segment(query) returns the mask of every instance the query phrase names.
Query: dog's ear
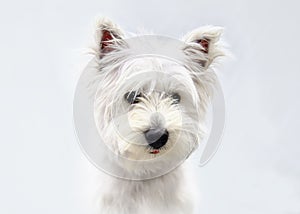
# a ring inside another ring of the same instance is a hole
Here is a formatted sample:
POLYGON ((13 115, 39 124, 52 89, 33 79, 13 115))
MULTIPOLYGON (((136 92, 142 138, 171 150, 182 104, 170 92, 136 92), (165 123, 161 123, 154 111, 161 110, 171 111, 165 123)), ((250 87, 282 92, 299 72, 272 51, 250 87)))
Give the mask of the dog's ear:
POLYGON ((215 60, 217 58, 221 56, 225 56, 224 49, 222 43, 220 39, 223 32, 223 28, 214 26, 205 26, 194 30, 183 37, 183 41, 188 45, 185 49, 185 53, 195 61, 199 63, 205 69, 209 67, 215 60))
POLYGON ((97 52, 99 53, 100 58, 104 56, 106 54, 116 49, 116 47, 122 43, 124 35, 121 29, 115 24, 110 20, 107 18, 101 18, 96 21, 95 41, 96 41, 97 48, 97 52))

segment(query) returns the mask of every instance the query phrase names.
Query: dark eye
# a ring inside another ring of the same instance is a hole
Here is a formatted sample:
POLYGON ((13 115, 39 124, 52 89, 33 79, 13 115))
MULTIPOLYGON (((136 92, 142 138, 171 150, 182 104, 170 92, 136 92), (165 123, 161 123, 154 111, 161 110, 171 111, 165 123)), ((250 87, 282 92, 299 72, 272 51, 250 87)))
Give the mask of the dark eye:
POLYGON ((135 91, 130 91, 132 92, 127 92, 124 96, 124 97, 129 104, 135 104, 139 102, 139 98, 141 97, 141 93, 139 93, 135 91))
POLYGON ((173 100, 173 104, 177 104, 180 103, 180 99, 181 99, 180 95, 177 93, 173 93, 171 96, 173 100))

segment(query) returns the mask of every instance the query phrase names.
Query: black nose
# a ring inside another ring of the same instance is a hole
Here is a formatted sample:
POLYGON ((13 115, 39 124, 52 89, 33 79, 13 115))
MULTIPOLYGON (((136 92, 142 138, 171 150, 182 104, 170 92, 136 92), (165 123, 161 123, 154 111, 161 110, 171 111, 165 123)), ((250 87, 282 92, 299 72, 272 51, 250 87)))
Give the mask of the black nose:
POLYGON ((168 140, 169 134, 167 130, 158 128, 153 128, 148 130, 144 133, 147 141, 150 146, 155 149, 158 149, 165 145, 168 140))

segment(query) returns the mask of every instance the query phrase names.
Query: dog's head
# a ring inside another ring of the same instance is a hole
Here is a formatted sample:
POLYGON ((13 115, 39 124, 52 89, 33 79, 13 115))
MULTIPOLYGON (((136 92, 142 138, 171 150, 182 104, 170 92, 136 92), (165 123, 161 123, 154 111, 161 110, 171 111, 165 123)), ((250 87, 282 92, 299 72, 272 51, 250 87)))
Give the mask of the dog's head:
MULTIPOLYGON (((222 29, 218 27, 207 26, 188 33, 183 39, 184 48, 177 50, 183 54, 182 64, 171 59, 155 56, 131 57, 130 51, 131 47, 127 43, 123 33, 117 26, 107 19, 100 19, 97 25, 95 54, 98 60, 98 72, 97 77, 100 81, 97 91, 95 106, 96 123, 103 140, 114 153, 127 159, 138 161, 150 161, 134 167, 134 171, 154 171, 164 165, 171 165, 187 158, 200 143, 204 136, 204 129, 205 115, 212 96, 216 78, 212 68, 219 57, 224 55, 220 41, 222 29)), ((122 167, 129 167, 122 161, 122 167)), ((132 170, 132 166, 127 169, 132 170)))

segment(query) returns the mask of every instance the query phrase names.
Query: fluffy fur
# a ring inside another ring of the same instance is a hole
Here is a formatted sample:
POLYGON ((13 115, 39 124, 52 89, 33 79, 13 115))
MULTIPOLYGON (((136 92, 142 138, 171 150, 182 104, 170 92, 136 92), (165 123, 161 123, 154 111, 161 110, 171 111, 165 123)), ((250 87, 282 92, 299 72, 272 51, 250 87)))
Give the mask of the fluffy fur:
POLYGON ((122 30, 108 19, 104 18, 97 22, 95 37, 96 44, 93 49, 97 62, 97 73, 95 77, 95 82, 100 81, 95 102, 95 112, 98 129, 107 146, 113 151, 115 155, 125 157, 123 161, 116 161, 114 157, 108 157, 108 161, 115 162, 124 172, 124 177, 132 176, 142 180, 129 180, 109 176, 103 188, 100 196, 100 214, 189 214, 193 213, 193 193, 188 187, 192 184, 183 164, 177 167, 179 162, 186 159, 197 147, 201 142, 205 133, 204 121, 207 108, 213 93, 215 75, 213 71, 214 65, 219 57, 224 55, 220 39, 222 29, 218 27, 208 26, 197 29, 187 34, 183 39, 186 45, 181 51, 185 54, 184 65, 180 65, 171 60, 153 57, 134 58, 130 60, 130 48, 126 44, 122 30), (169 137, 167 143, 157 153, 153 153, 153 148, 149 147, 144 136, 145 131, 153 127, 162 127, 169 131, 169 137), (124 95, 129 92, 134 92, 142 94, 137 103, 131 104, 127 102, 124 95), (160 176, 153 177, 159 170, 168 169, 173 165, 177 166, 160 176), (180 102, 174 104, 173 94, 180 94, 180 102), (128 121, 129 128, 122 129, 124 121, 128 121), (109 39, 105 38, 109 34, 109 39), (151 177, 151 179, 141 179, 151 177), (135 161, 126 161, 126 159, 135 161))

